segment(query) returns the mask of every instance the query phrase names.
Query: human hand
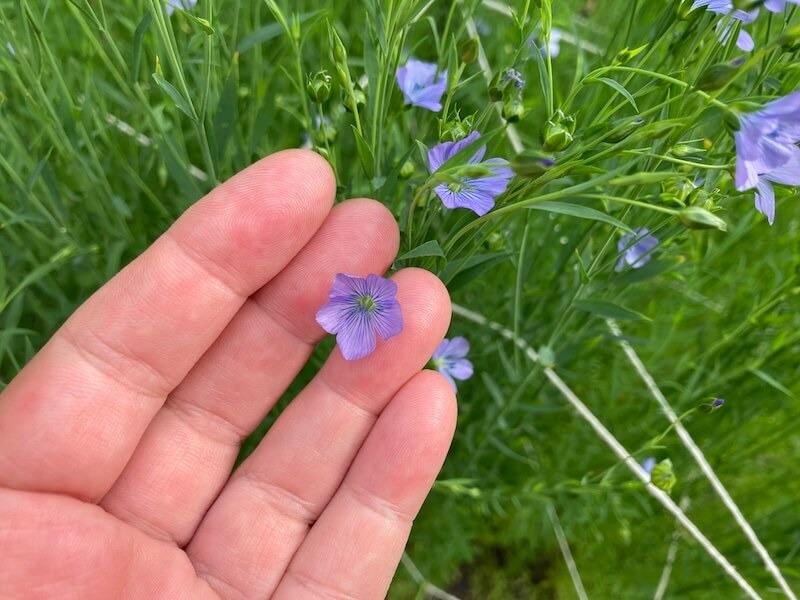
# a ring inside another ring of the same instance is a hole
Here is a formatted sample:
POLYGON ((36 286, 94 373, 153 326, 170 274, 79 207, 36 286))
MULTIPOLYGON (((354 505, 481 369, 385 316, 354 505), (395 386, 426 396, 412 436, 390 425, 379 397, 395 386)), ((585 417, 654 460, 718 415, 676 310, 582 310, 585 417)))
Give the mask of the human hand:
POLYGON ((302 367, 325 331, 314 321, 336 273, 381 273, 390 266, 398 248, 398 231, 391 213, 373 200, 352 200, 332 208, 335 182, 326 161, 308 151, 286 151, 268 157, 223 184, 189 210, 143 254, 83 304, 0 396, 0 598, 71 598, 383 598, 401 555, 413 520, 442 463, 453 434, 456 410, 452 387, 437 373, 421 370, 447 330, 451 310, 445 287, 427 271, 407 269, 396 274, 405 330, 362 360, 347 362, 336 349, 319 373, 285 410, 252 455, 231 475, 241 442, 258 425, 302 367))

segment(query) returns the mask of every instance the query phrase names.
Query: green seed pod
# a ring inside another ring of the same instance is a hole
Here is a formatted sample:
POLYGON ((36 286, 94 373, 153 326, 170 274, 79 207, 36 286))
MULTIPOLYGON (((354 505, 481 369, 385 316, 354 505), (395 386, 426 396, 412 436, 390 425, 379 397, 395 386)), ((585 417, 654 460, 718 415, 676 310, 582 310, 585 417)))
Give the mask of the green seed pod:
POLYGON ((644 118, 640 117, 633 120, 621 119, 612 123, 611 132, 606 139, 608 141, 612 143, 617 143, 626 139, 638 130, 644 122, 644 118))
POLYGON ((460 51, 460 59, 465 64, 469 64, 473 62, 477 59, 479 51, 479 40, 477 37, 473 37, 463 44, 460 51))
POLYGON ((319 104, 326 102, 330 96, 332 79, 326 70, 321 70, 308 78, 306 88, 307 93, 312 102, 319 104))
POLYGON ((489 250, 493 252, 497 252, 502 251, 505 247, 506 241, 504 237, 501 233, 495 231, 491 233, 486 241, 486 246, 489 250))
POLYGON ((399 179, 407 179, 411 178, 414 174, 416 169, 414 163, 408 160, 404 162, 399 171, 399 179))
POLYGON ((717 90, 723 87, 732 80, 739 70, 739 67, 744 63, 743 59, 739 59, 729 62, 716 64, 709 67, 702 73, 698 79, 696 86, 699 89, 705 91, 712 91, 717 90))
POLYGON ((723 220, 707 210, 698 206, 692 206, 681 209, 678 213, 678 217, 682 224, 688 228, 697 230, 712 229, 716 229, 722 231, 727 231, 727 223, 723 220))
POLYGON ((555 160, 549 155, 545 153, 532 150, 526 150, 519 154, 510 161, 510 165, 515 174, 522 177, 537 177, 545 172, 555 164, 555 160))
POLYGON ((652 484, 669 494, 677 482, 677 478, 674 473, 672 464, 670 459, 664 459, 653 467, 650 478, 652 484))
POLYGON ((502 113, 502 117, 507 121, 511 123, 517 122, 525 115, 525 110, 522 98, 522 94, 518 93, 506 98, 503 104, 502 113))
POLYGON ((545 130, 543 148, 548 151, 558 151, 563 150, 569 146, 573 140, 573 136, 569 130, 560 124, 549 121, 545 130))

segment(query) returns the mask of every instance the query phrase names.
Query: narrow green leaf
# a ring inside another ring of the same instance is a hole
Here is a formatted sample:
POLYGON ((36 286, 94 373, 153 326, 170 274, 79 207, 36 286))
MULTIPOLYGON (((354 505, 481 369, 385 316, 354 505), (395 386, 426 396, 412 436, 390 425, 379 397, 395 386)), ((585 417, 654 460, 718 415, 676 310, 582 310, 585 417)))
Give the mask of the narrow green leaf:
POLYGON ((791 390, 790 390, 773 377, 760 369, 750 369, 750 372, 775 389, 779 391, 788 397, 793 399, 795 397, 791 390))
POLYGON ((628 232, 632 231, 627 225, 615 218, 607 214, 583 205, 563 202, 543 201, 529 205, 527 208, 535 210, 541 210, 549 212, 571 216, 583 219, 599 221, 609 224, 628 232))
POLYGON ((237 49, 240 53, 243 53, 251 48, 270 40, 278 36, 283 33, 283 28, 280 23, 274 22, 275 23, 270 23, 256 30, 252 33, 245 37, 239 45, 237 49))
MULTIPOLYGON (((278 22, 272 22, 256 30, 245 37, 240 43, 237 49, 239 53, 243 53, 248 50, 258 45, 268 41, 284 33, 284 26, 278 22)), ((323 14, 324 10, 319 10, 301 14, 297 18, 301 24, 308 20, 323 14)))
POLYGON ((369 145, 355 126, 351 126, 355 139, 357 152, 365 173, 368 179, 372 179, 374 176, 373 166, 374 162, 374 156, 369 146, 369 145))
POLYGON ((178 109, 185 113, 189 118, 196 122, 196 119, 193 113, 193 110, 185 98, 184 99, 174 86, 167 81, 161 76, 156 73, 153 73, 153 78, 157 84, 175 103, 178 109))
POLYGON ((433 256, 445 258, 445 255, 437 240, 430 240, 413 249, 399 257, 399 260, 406 260, 416 258, 433 256))
POLYGON ((137 81, 139 71, 143 41, 144 36, 153 18, 152 12, 148 11, 144 16, 136 28, 133 40, 133 51, 130 76, 131 81, 137 81))
POLYGON ((587 299, 575 301, 574 306, 576 309, 591 313, 608 318, 632 320, 643 320, 650 321, 651 319, 643 314, 614 303, 605 300, 587 299))
POLYGON ((587 78, 585 83, 591 83, 600 82, 614 89, 626 99, 638 114, 639 111, 637 104, 631 93, 621 84, 615 80, 604 77, 600 77, 598 78, 587 78))
POLYGON ((442 278, 450 291, 454 291, 466 285, 491 268, 505 261, 509 258, 510 254, 506 253, 489 253, 475 256, 467 260, 455 261, 449 263, 442 273, 442 278))
POLYGON ((214 115, 213 126, 214 137, 216 141, 218 161, 224 157, 227 144, 234 129, 237 117, 238 107, 238 97, 237 99, 239 81, 238 76, 238 52, 234 56, 232 68, 226 80, 214 115))

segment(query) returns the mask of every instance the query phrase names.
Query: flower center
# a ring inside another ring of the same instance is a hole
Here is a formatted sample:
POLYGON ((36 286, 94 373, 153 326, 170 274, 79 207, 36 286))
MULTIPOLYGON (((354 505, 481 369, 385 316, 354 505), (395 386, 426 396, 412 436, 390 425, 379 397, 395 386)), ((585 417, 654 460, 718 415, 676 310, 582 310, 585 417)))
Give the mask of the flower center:
POLYGON ((356 306, 359 311, 369 314, 373 313, 377 307, 377 303, 375 301, 371 296, 367 295, 362 295, 357 299, 356 306))
POLYGON ((472 189, 470 185, 469 185, 467 181, 462 179, 462 180, 455 182, 451 182, 447 184, 447 189, 451 192, 455 194, 461 193, 466 190, 472 189))

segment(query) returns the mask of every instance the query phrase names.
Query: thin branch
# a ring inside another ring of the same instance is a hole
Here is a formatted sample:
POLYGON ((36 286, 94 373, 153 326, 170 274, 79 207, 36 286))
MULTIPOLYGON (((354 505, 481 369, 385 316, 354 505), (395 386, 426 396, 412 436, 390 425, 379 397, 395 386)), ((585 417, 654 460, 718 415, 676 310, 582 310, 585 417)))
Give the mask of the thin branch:
MULTIPOLYGON (((677 524, 667 553, 667 559, 654 596, 654 600, 662 600, 668 586, 677 553, 681 535, 680 525, 677 524)), ((682 496, 679 506, 685 513, 690 502, 688 496, 682 496)))
POLYGON ((548 515, 551 521, 561 551, 577 594, 580 600, 589 600, 587 595, 574 559, 569 547, 568 542, 553 503, 548 503, 548 515))
POLYGON ((431 597, 440 600, 461 600, 457 597, 452 595, 427 581, 411 559, 408 554, 404 552, 401 558, 401 562, 411 576, 422 590, 426 597, 431 597))

